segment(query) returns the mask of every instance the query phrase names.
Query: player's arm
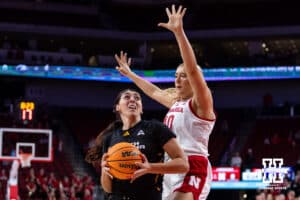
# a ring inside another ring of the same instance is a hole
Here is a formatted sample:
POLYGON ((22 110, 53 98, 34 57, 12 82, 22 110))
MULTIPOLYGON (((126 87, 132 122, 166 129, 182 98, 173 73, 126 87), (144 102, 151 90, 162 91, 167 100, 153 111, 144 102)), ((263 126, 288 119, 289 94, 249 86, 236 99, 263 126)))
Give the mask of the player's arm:
POLYGON ((139 76, 130 69, 131 59, 127 59, 127 54, 121 51, 119 57, 116 53, 115 57, 116 61, 117 61, 118 65, 116 68, 121 74, 127 77, 133 81, 144 93, 161 104, 169 108, 171 107, 173 103, 173 99, 168 95, 166 95, 166 92, 155 85, 139 76))
MULTIPOLYGON (((187 158, 182 149, 178 143, 176 139, 177 138, 171 138, 163 147, 163 148, 167 154, 168 154, 171 159, 170 161, 164 163, 162 167, 162 169, 164 172, 165 173, 185 173, 189 170, 189 166, 187 158)), ((154 166, 155 168, 155 163, 154 166)))
POLYGON ((106 160, 108 156, 107 152, 106 154, 105 152, 102 157, 101 166, 101 185, 104 191, 108 193, 111 193, 112 191, 112 179, 113 179, 112 175, 110 175, 108 171, 109 171, 109 167, 108 169, 106 160))
POLYGON ((172 137, 169 141, 164 144, 163 148, 168 154, 171 159, 172 160, 162 163, 149 163, 144 155, 143 156, 144 163, 136 163, 137 165, 140 169, 136 171, 133 175, 132 180, 133 181, 137 178, 145 174, 151 173, 152 174, 157 174, 178 173, 185 173, 189 170, 189 166, 187 158, 184 153, 182 149, 180 147, 176 139, 172 137))
POLYGON ((167 29, 174 33, 177 41, 183 62, 185 70, 194 94, 192 104, 193 102, 193 107, 199 116, 206 118, 213 119, 216 117, 213 111, 213 101, 211 92, 207 85, 203 75, 202 71, 199 70, 194 52, 192 47, 187 37, 183 28, 183 18, 187 9, 181 6, 176 10, 174 5, 172 5, 171 11, 167 8, 165 9, 169 19, 168 23, 159 23, 158 25, 167 29))

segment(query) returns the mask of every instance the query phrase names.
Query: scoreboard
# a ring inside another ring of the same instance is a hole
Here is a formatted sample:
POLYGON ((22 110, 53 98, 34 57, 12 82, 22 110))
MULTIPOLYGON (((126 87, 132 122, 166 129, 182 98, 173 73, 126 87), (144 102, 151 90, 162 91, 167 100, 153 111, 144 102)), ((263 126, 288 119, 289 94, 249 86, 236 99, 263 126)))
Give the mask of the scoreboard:
POLYGON ((213 179, 213 181, 240 181, 240 168, 238 167, 212 167, 213 179))
POLYGON ((32 121, 33 119, 33 115, 35 107, 35 103, 30 101, 21 101, 19 105, 20 113, 22 122, 23 121, 32 121))
MULTIPOLYGON (((238 190, 242 189, 245 190, 250 189, 252 190, 268 188, 269 184, 263 182, 263 173, 262 168, 257 168, 247 169, 243 171, 241 171, 241 169, 237 167, 212 167, 213 180, 212 183, 212 189, 223 189, 228 190, 229 189, 238 190)), ((295 175, 292 167, 283 167, 281 168, 288 172, 284 175, 290 179, 290 180, 294 180, 295 179, 295 175)))

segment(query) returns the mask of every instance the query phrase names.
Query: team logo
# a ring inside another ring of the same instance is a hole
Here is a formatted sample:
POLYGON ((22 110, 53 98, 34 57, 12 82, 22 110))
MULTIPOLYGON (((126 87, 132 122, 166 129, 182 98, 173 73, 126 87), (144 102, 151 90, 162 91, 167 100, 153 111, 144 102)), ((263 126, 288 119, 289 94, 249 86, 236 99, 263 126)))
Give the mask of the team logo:
POLYGON ((276 183, 283 183, 283 180, 285 176, 288 172, 286 168, 282 168, 283 163, 283 159, 281 158, 263 158, 262 161, 263 168, 262 171, 263 176, 262 179, 263 183, 271 183, 269 184, 276 183))
POLYGON ((137 134, 137 136, 144 135, 145 135, 144 131, 143 130, 139 130, 137 134))
POLYGON ((190 176, 190 179, 188 184, 193 187, 197 189, 199 189, 201 180, 200 177, 192 176, 190 176))
POLYGON ((125 131, 122 135, 125 137, 130 135, 131 134, 127 131, 125 131))

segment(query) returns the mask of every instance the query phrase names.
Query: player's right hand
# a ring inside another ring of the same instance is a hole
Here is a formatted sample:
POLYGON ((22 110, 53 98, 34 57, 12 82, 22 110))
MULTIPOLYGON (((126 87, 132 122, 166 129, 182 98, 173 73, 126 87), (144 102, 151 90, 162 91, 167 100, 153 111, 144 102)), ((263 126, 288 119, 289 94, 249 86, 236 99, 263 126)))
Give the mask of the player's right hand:
POLYGON ((116 68, 122 75, 127 76, 130 72, 131 74, 130 64, 131 66, 131 58, 127 58, 127 53, 122 51, 121 51, 119 56, 116 54, 115 53, 115 58, 118 64, 118 66, 116 66, 116 68))
POLYGON ((107 175, 112 179, 113 179, 113 177, 109 172, 110 169, 108 165, 107 166, 107 161, 106 161, 109 156, 109 155, 108 153, 104 153, 101 160, 101 165, 102 173, 106 174, 107 175))

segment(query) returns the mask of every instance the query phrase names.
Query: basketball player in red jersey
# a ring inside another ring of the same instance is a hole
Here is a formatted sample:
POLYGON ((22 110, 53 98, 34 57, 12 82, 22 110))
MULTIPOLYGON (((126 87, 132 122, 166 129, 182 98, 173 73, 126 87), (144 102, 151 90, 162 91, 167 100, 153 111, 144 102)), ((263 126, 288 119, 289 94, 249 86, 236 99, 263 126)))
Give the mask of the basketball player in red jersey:
POLYGON ((190 200, 206 199, 209 193, 212 177, 211 166, 208 160, 208 145, 209 137, 214 126, 216 117, 213 107, 213 100, 211 92, 207 85, 200 67, 198 66, 193 49, 184 31, 182 19, 187 9, 181 6, 176 10, 175 5, 172 5, 171 10, 166 7, 166 12, 169 19, 167 23, 159 23, 158 26, 168 29, 174 34, 178 44, 183 61, 177 68, 175 76, 175 89, 171 89, 163 90, 143 79, 130 70, 130 64, 131 60, 126 58, 128 54, 121 52, 120 56, 116 55, 115 56, 119 66, 115 67, 121 74, 126 76, 130 79, 150 97, 162 104, 170 109, 165 117, 164 122, 170 128, 174 131, 181 146, 188 157, 190 166, 190 171, 185 174, 168 174, 164 175, 163 195, 163 199, 190 200))

